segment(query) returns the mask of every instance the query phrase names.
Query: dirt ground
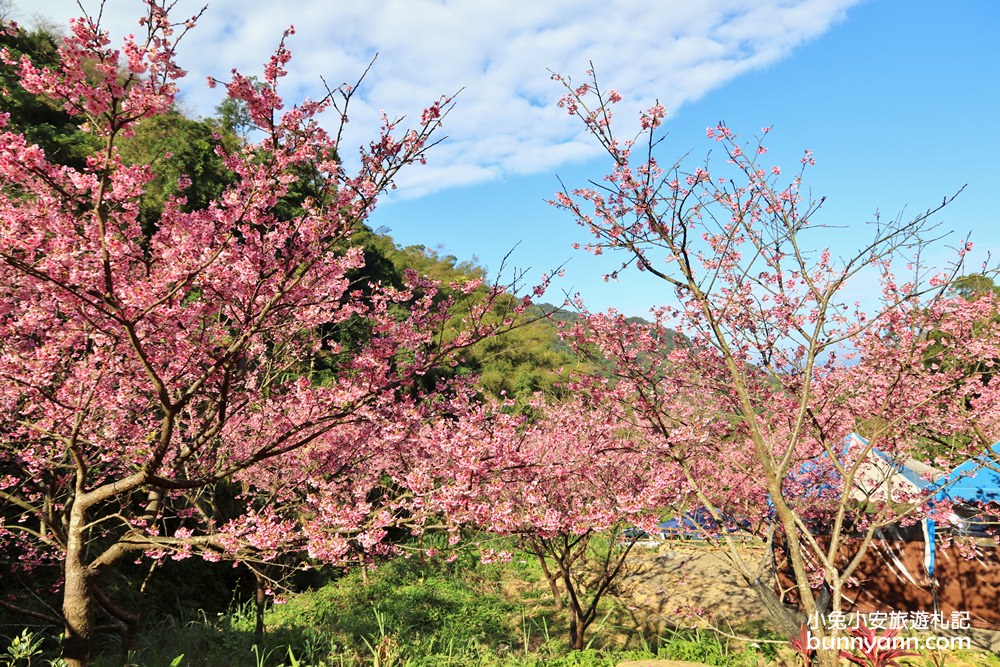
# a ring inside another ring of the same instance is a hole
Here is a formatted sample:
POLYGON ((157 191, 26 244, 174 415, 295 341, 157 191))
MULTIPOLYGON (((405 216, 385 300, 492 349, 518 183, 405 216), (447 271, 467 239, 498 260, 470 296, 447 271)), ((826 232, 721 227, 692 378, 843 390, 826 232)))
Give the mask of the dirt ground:
MULTIPOLYGON (((631 600, 630 613, 635 624, 662 635, 667 629, 682 627, 711 627, 740 634, 738 630, 756 622, 769 626, 766 613, 757 596, 727 562, 723 549, 704 544, 673 541, 645 547, 637 546, 629 556, 629 569, 622 581, 620 600, 631 600)), ((1000 632, 973 630, 970 634, 974 646, 1000 655, 1000 632)), ((763 547, 745 546, 742 552, 744 558, 755 565, 767 555, 763 547)), ((954 662, 955 667, 966 663, 954 662)))
MULTIPOLYGON (((635 616, 643 625, 658 632, 671 627, 700 627, 735 628, 766 619, 766 614, 757 596, 726 561, 722 550, 707 545, 670 542, 654 547, 637 546, 629 556, 629 570, 622 582, 622 594, 631 598, 635 616)), ((747 546, 742 553, 747 560, 755 564, 766 555, 762 548, 747 546)))

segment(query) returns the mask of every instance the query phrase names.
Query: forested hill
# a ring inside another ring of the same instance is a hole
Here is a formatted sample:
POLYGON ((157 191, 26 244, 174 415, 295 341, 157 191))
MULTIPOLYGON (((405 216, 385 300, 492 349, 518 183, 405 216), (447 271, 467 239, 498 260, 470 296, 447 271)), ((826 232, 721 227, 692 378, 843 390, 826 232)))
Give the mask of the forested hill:
MULTIPOLYGON (((497 337, 485 340, 470 348, 458 372, 478 375, 480 385, 485 392, 497 397, 504 395, 523 401, 535 393, 560 394, 560 385, 569 379, 574 372, 593 372, 597 367, 593 360, 580 358, 560 336, 560 329, 572 327, 582 316, 576 311, 543 302, 532 305, 521 316, 522 325, 497 337)), ((377 234, 366 228, 357 235, 358 242, 365 248, 367 278, 393 282, 407 269, 412 269, 445 285, 464 282, 471 278, 479 278, 489 283, 496 276, 488 276, 483 268, 474 262, 461 260, 421 246, 398 247, 388 234, 377 234)), ((668 332, 665 343, 668 349, 673 345, 675 332, 668 332)), ((632 317, 629 322, 647 325, 652 324, 642 318, 632 317)))

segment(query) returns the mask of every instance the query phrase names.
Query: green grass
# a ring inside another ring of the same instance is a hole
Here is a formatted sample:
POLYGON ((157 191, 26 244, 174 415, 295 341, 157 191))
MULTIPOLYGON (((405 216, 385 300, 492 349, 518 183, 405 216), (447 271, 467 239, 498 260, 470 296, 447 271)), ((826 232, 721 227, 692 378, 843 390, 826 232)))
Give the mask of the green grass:
POLYGON ((547 592, 537 593, 540 586, 521 588, 520 599, 509 600, 503 593, 505 582, 539 582, 538 563, 518 558, 506 564, 481 565, 473 554, 464 554, 455 562, 400 558, 370 570, 367 585, 359 572, 346 573, 321 588, 292 596, 286 603, 274 605, 267 613, 265 647, 252 648, 253 610, 246 605, 220 617, 165 622, 147 632, 135 657, 136 664, 152 667, 169 664, 178 654, 185 654, 179 665, 218 667, 225 665, 339 667, 507 666, 610 667, 624 660, 663 658, 696 659, 716 665, 753 665, 753 661, 741 661, 712 633, 679 633, 667 638, 627 639, 628 635, 595 625, 590 649, 568 652, 565 641, 565 620, 552 610, 547 592))
POLYGON ((293 633, 306 626, 339 646, 362 654, 371 642, 390 641, 401 646, 400 652, 418 654, 448 649, 468 651, 483 647, 510 646, 517 642, 517 628, 509 621, 516 616, 517 607, 462 577, 457 569, 434 562, 423 562, 416 559, 399 559, 385 564, 370 573, 370 584, 364 586, 358 573, 352 572, 317 591, 296 596, 287 603, 273 606, 267 622, 272 628, 293 633))

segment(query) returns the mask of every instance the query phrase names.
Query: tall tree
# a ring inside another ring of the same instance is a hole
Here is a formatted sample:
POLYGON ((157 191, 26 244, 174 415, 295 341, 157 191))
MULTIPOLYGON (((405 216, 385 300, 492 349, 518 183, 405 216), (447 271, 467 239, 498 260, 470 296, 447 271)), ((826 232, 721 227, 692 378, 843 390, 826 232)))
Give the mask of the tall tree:
MULTIPOLYGON (((998 438, 996 383, 985 386, 965 362, 977 357, 995 358, 1000 339, 996 326, 974 327, 997 308, 993 294, 970 300, 951 297, 946 289, 956 269, 931 275, 920 259, 933 209, 910 220, 879 221, 857 253, 844 257, 808 245, 810 223, 822 204, 804 198, 802 176, 814 159, 806 152, 799 171, 786 181, 779 166, 768 164, 765 127, 756 141, 741 143, 723 123, 708 130, 728 160, 718 169, 658 162, 656 132, 667 112, 658 103, 640 116, 641 133, 624 142, 613 133, 612 106, 622 98, 615 90, 603 91, 592 76, 580 87, 558 76, 568 91, 560 103, 581 121, 612 159, 612 170, 600 185, 560 192, 554 204, 570 212, 592 236, 589 251, 621 253, 623 270, 631 266, 660 282, 672 298, 658 312, 659 328, 670 325, 691 341, 668 355, 636 354, 658 335, 622 326, 622 320, 596 317, 575 333, 581 345, 592 345, 611 359, 619 382, 611 403, 662 442, 700 500, 719 521, 741 495, 756 499, 755 513, 782 534, 802 607, 808 614, 841 609, 841 595, 879 527, 921 511, 926 497, 857 497, 856 487, 870 468, 866 463, 876 447, 896 463, 928 432, 940 437, 967 436, 967 454, 978 451, 998 438), (925 363, 933 330, 947 330, 952 341, 949 367, 925 363), (849 287, 865 280, 874 305, 870 313, 847 297, 849 287), (846 437, 864 427, 867 443, 845 448, 846 437), (899 279, 893 271, 905 267, 911 276, 899 279)), ((836 650, 820 654, 823 665, 837 664, 836 650)), ((836 636, 837 628, 812 627, 819 637, 836 636)), ((749 580, 752 575, 733 548, 732 558, 749 580)), ((962 243, 958 259, 972 247, 962 243)))
POLYGON ((80 167, 62 165, 15 126, 0 133, 0 413, 0 541, 23 569, 55 562, 61 570, 65 660, 71 665, 87 665, 99 615, 134 626, 134 615, 106 591, 106 573, 126 558, 201 555, 207 558, 270 556, 289 544, 331 561, 345 556, 347 540, 374 548, 384 534, 382 515, 366 500, 382 465, 416 427, 449 402, 448 385, 423 383, 424 375, 499 326, 483 323, 497 290, 465 310, 465 325, 445 340, 440 334, 456 300, 480 288, 478 279, 457 287, 453 298, 439 299, 436 284, 409 270, 398 285, 356 289, 349 274, 362 266, 362 251, 349 242, 400 169, 423 158, 451 100, 435 101, 411 131, 387 119, 378 138, 360 152, 358 173, 350 174, 337 156, 339 133, 327 134, 315 117, 333 106, 344 119, 351 88, 319 100, 286 107, 277 89, 291 55, 283 38, 259 82, 236 73, 225 86, 228 96, 244 106, 258 141, 218 148, 230 179, 216 196, 191 186, 194 174, 176 173, 176 190, 157 186, 155 164, 123 160, 119 143, 135 130, 179 121, 171 114, 182 72, 173 61, 178 43, 197 17, 175 24, 163 2, 149 1, 141 41, 129 37, 119 51, 89 17, 74 21, 53 65, 42 66, 5 48, 1 58, 28 94, 46 96, 85 126, 99 146, 80 167), (229 481, 242 485, 235 517, 214 492, 229 481), (340 335, 359 321, 365 336, 340 335), (152 187, 163 202, 145 209, 152 187), (143 230, 143 217, 156 213, 155 225, 143 230))

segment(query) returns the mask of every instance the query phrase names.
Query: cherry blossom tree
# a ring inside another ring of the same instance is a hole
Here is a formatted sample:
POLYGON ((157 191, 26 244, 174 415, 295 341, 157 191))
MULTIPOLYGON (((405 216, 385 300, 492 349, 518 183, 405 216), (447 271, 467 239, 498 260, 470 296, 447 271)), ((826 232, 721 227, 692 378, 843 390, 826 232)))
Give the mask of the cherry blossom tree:
MULTIPOLYGON (((667 113, 659 103, 641 114, 639 135, 623 142, 613 133, 613 106, 622 98, 615 90, 603 91, 591 71, 588 83, 578 86, 555 74, 567 91, 560 104, 607 150, 613 168, 600 184, 560 192, 553 204, 570 212, 592 237, 586 250, 623 256, 620 270, 640 270, 667 288, 653 328, 638 327, 613 314, 591 316, 568 335, 578 349, 605 359, 616 390, 606 394, 621 416, 663 443, 659 449, 680 468, 698 500, 721 525, 734 517, 755 524, 761 537, 782 536, 803 612, 840 611, 841 596, 877 530, 892 522, 919 518, 931 492, 899 497, 859 493, 876 447, 891 464, 902 462, 920 443, 948 442, 951 450, 936 449, 952 461, 983 451, 998 438, 996 386, 974 370, 976 360, 997 358, 996 297, 954 298, 946 289, 972 244, 960 243, 955 265, 935 274, 923 262, 937 207, 910 219, 875 220, 869 240, 847 258, 806 245, 823 201, 813 201, 804 194, 803 174, 814 162, 808 151, 790 178, 768 160, 765 127, 756 140, 744 143, 723 123, 706 131, 727 158, 719 167, 659 163, 657 130, 667 113), (664 351, 663 332, 669 327, 683 334, 689 343, 664 351), (948 351, 935 346, 933 331, 947 330, 948 351), (844 446, 852 432, 866 436, 862 445, 844 446), (846 561, 837 554, 855 544, 846 561)), ((757 590, 767 589, 724 531, 732 562, 757 590)), ((772 604, 767 605, 788 628, 790 620, 772 604)), ((835 652, 821 656, 826 664, 836 664, 835 652)))
MULTIPOLYGON (((591 394, 580 393, 580 398, 548 402, 538 396, 526 412, 509 413, 512 403, 497 405, 487 403, 472 406, 461 420, 439 420, 425 429, 421 455, 411 461, 403 483, 434 516, 444 516, 452 526, 474 527, 495 535, 516 537, 522 551, 538 559, 550 587, 557 610, 567 610, 570 647, 584 649, 587 630, 597 618, 600 603, 615 590, 615 583, 626 569, 627 557, 643 528, 653 533, 663 508, 677 504, 684 481, 668 473, 641 433, 606 411, 591 394), (624 527, 636 528, 622 536, 624 527)), ((510 554, 490 548, 484 559, 508 559, 510 554)))
POLYGON ((258 80, 233 72, 226 95, 246 109, 251 140, 233 150, 217 149, 233 178, 220 197, 192 211, 185 200, 186 176, 147 234, 139 220, 143 193, 156 176, 151 165, 125 163, 116 148, 143 120, 171 111, 183 72, 174 62, 175 49, 197 17, 176 24, 166 13, 170 4, 149 0, 140 38, 130 36, 118 50, 90 17, 73 21, 55 67, 41 67, 3 51, 4 63, 16 69, 25 92, 48 97, 84 123, 100 147, 80 169, 59 165, 17 131, 0 132, 0 542, 17 569, 59 567, 65 659, 71 665, 87 665, 96 628, 102 618, 134 628, 137 618, 105 586, 110 569, 141 557, 269 558, 293 548, 326 562, 346 559, 353 548, 378 549, 394 509, 373 499, 381 468, 423 423, 447 407, 453 392, 441 373, 427 381, 429 371, 454 363, 455 354, 508 323, 496 311, 524 308, 497 288, 482 293, 480 280, 450 286, 446 297, 436 283, 409 272, 402 287, 353 284, 363 256, 349 241, 402 167, 423 161, 452 100, 434 101, 411 130, 384 116, 381 134, 358 154, 356 173, 347 172, 341 136, 353 87, 333 89, 322 99, 287 107, 278 90, 291 54, 283 39, 258 80), (463 324, 453 321, 453 304, 475 292, 479 303, 462 307, 463 324), (317 118, 325 112, 341 120, 337 132, 328 134, 317 118))

